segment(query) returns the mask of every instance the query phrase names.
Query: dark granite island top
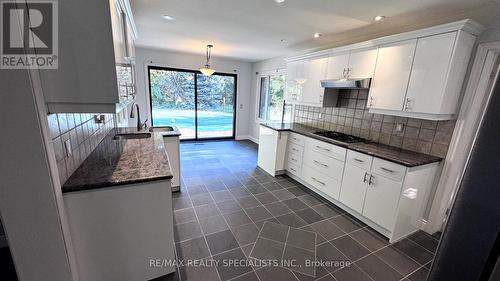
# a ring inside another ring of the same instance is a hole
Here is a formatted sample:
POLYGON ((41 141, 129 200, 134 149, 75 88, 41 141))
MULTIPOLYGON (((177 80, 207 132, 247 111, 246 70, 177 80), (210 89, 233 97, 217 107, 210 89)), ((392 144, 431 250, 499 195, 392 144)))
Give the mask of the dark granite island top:
POLYGON ((95 189, 113 186, 145 182, 159 180, 171 179, 173 175, 170 168, 163 140, 164 136, 175 135, 175 132, 154 132, 142 131, 139 133, 151 133, 151 138, 135 139, 114 139, 115 134, 122 133, 137 133, 136 128, 116 128, 111 131, 81 165, 62 186, 62 193, 95 189))
POLYGON ((352 143, 350 144, 330 139, 314 134, 314 132, 323 131, 322 129, 311 127, 296 123, 261 123, 261 125, 278 131, 289 131, 330 143, 363 153, 400 164, 409 167, 414 167, 442 161, 442 158, 441 158, 425 154, 402 149, 399 148, 372 142, 360 143, 352 143))

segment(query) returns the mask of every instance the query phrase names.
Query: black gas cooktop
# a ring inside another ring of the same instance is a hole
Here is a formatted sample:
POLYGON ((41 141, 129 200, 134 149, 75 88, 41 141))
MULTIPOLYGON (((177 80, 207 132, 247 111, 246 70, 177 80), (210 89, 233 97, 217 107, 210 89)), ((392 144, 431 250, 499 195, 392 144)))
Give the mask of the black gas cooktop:
POLYGON ((316 135, 328 138, 337 141, 347 143, 349 143, 366 142, 366 140, 362 138, 338 132, 332 131, 320 131, 313 133, 316 135))

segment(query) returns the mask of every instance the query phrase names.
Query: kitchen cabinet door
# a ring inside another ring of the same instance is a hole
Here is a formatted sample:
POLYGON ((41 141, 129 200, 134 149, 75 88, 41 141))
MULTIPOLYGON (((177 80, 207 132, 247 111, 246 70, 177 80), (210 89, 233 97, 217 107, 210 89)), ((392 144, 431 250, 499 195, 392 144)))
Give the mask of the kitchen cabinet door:
POLYGON ((362 213, 364 204, 367 186, 369 175, 366 170, 363 169, 350 164, 346 164, 340 193, 339 201, 345 205, 359 213, 362 213))
POLYGON ((439 114, 447 80, 457 32, 451 32, 417 39, 418 40, 407 93, 407 98, 408 106, 404 108, 408 111, 422 113, 439 114))
POLYGON ((391 231, 394 226, 396 217, 396 213, 402 187, 402 183, 377 175, 371 175, 371 183, 367 188, 363 211, 363 215, 384 228, 391 231))
POLYGON ((303 84, 307 79, 304 68, 305 68, 303 61, 294 61, 287 63, 287 69, 285 89, 285 100, 292 103, 300 101, 302 98, 302 94, 303 84))
POLYGON ((339 79, 343 78, 345 70, 346 71, 349 64, 349 53, 344 53, 346 54, 336 55, 332 56, 328 58, 328 63, 326 79, 339 79))
POLYGON ((301 102, 305 104, 313 105, 322 106, 324 90, 321 86, 320 81, 326 79, 326 70, 328 59, 326 58, 321 58, 319 59, 313 59, 304 64, 304 71, 307 71, 307 79, 303 85, 302 89, 301 98, 302 96, 301 102))
POLYGON ((350 54, 349 61, 348 74, 349 78, 371 78, 374 73, 378 49, 369 49, 371 50, 352 51, 350 54))
POLYGON ((126 19, 121 7, 117 0, 110 0, 110 10, 112 30, 115 58, 116 63, 120 63, 124 64, 129 62, 126 60, 127 55, 127 40, 128 40, 125 28, 126 28, 126 19))
POLYGON ((401 111, 403 108, 415 50, 417 40, 413 39, 395 43, 389 45, 381 46, 378 51, 378 55, 372 85, 368 102, 368 106, 373 109, 394 110, 401 111))

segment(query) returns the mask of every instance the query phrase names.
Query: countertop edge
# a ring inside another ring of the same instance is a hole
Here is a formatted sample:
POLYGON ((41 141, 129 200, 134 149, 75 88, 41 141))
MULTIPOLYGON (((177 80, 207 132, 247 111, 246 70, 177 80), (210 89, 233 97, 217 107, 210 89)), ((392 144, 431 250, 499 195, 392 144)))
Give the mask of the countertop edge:
POLYGON ((70 186, 62 187, 62 193, 68 193, 82 191, 87 191, 98 190, 113 187, 123 186, 127 185, 143 183, 164 180, 168 180, 173 178, 173 175, 169 175, 165 176, 153 177, 141 179, 129 180, 117 182, 111 182, 101 183, 89 185, 84 185, 76 186, 73 188, 70 186))
POLYGON ((443 159, 435 156, 434 155, 435 159, 430 159, 427 161, 423 161, 416 163, 410 163, 400 160, 389 157, 375 152, 369 151, 365 149, 359 148, 349 144, 345 143, 340 143, 333 140, 328 140, 322 137, 315 135, 311 133, 303 132, 296 130, 290 127, 286 128, 282 127, 278 128, 271 124, 261 123, 259 124, 263 126, 276 131, 288 131, 296 133, 304 136, 313 138, 322 141, 335 145, 343 147, 354 151, 362 153, 379 158, 385 160, 399 164, 404 166, 410 168, 427 165, 429 164, 441 162, 443 159))

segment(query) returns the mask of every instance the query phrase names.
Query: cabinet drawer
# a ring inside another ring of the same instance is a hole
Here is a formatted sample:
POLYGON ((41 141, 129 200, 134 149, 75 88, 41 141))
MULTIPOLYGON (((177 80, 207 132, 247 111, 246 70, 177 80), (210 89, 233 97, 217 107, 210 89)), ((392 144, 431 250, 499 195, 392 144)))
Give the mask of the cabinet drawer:
POLYGON ((339 198, 341 182, 327 176, 317 171, 306 165, 302 166, 302 179, 319 190, 331 197, 337 200, 339 198))
POLYGON ((395 163, 377 158, 374 158, 373 162, 372 169, 371 168, 372 173, 380 175, 394 180, 400 182, 402 182, 405 176, 406 171, 406 167, 395 163))
POLYGON ((372 164, 373 158, 373 157, 366 154, 365 154, 350 150, 347 150, 346 163, 347 161, 347 163, 366 170, 369 171, 372 164))
POLYGON ((302 156, 303 154, 303 150, 304 150, 303 146, 301 146, 295 143, 289 142, 288 145, 288 153, 298 154, 298 155, 302 156))
POLYGON ((286 170, 290 173, 298 177, 301 177, 301 167, 298 165, 297 165, 292 162, 288 161, 286 166, 286 170))
POLYGON ((305 137, 299 134, 295 133, 290 133, 289 141, 292 143, 296 144, 303 147, 305 142, 305 137))
POLYGON ((305 165, 307 165, 313 169, 322 173, 341 182, 344 168, 344 162, 324 155, 314 150, 309 151, 309 150, 304 153, 304 157, 303 161, 305 165))
POLYGON ((302 166, 302 155, 294 153, 290 153, 290 150, 287 154, 287 162, 292 164, 295 165, 302 166))
POLYGON ((331 157, 344 162, 345 161, 346 151, 348 150, 342 147, 331 144, 313 139, 311 138, 307 138, 306 141, 305 149, 308 151, 315 151, 327 156, 331 157))

